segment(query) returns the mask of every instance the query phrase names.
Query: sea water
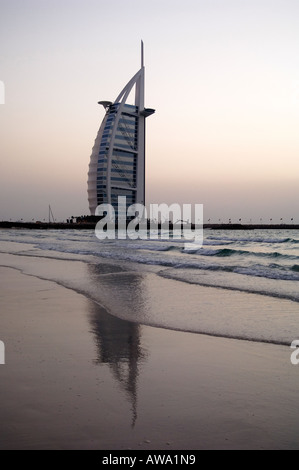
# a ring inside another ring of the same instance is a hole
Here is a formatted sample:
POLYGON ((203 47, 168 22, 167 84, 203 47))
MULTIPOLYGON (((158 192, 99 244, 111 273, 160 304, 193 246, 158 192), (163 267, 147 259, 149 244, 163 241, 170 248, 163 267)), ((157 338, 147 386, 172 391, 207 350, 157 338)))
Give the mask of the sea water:
POLYGON ((125 319, 154 326, 242 339, 283 344, 290 344, 299 334, 299 232, 294 230, 259 230, 237 231, 205 230, 203 247, 190 244, 186 245, 184 240, 102 240, 98 240, 92 230, 0 230, 0 253, 14 255, 0 260, 1 265, 14 267, 28 274, 52 280, 82 293, 104 306, 111 313, 125 319))

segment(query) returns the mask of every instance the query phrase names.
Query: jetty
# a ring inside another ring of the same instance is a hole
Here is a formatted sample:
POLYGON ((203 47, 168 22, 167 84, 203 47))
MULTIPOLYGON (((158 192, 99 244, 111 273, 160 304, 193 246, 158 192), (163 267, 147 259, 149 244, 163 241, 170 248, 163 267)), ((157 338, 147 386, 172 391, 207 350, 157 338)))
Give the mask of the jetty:
MULTIPOLYGON (((98 220, 84 220, 86 219, 71 223, 59 222, 34 222, 12 221, 0 221, 0 229, 17 229, 40 230, 94 230, 98 220)), ((299 230, 299 224, 246 224, 224 223, 213 224, 212 223, 202 225, 204 229, 217 230, 295 230, 299 230)), ((169 225, 170 230, 178 228, 185 226, 180 224, 175 225, 170 222, 169 225)), ((159 223, 158 225, 158 229, 162 229, 168 227, 168 225, 159 223)), ((191 223, 191 229, 195 230, 195 225, 191 223)), ((148 221, 148 228, 150 228, 150 221, 148 221)))

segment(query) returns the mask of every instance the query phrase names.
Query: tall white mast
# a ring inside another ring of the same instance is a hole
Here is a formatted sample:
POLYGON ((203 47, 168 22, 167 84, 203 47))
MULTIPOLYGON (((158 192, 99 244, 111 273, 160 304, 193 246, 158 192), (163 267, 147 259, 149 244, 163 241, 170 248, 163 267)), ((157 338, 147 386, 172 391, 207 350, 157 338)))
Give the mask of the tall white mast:
POLYGON ((141 41, 141 68, 145 67, 144 66, 144 44, 142 39, 141 41))

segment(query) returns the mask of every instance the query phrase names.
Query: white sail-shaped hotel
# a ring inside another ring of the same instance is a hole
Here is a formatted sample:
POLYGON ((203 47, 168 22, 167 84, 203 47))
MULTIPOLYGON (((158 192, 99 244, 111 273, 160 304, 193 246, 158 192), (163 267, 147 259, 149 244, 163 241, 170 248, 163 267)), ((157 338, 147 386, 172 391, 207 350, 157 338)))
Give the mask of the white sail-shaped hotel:
POLYGON ((144 82, 145 72, 143 54, 143 43, 141 43, 141 68, 132 78, 123 89, 114 102, 102 101, 98 103, 104 106, 106 113, 97 135, 90 159, 88 178, 88 196, 90 212, 93 216, 97 206, 104 203, 112 204, 117 214, 118 196, 126 196, 127 207, 133 204, 138 203, 145 205, 145 119, 156 111, 144 107, 144 82), (134 104, 127 104, 128 96, 135 91, 134 104))

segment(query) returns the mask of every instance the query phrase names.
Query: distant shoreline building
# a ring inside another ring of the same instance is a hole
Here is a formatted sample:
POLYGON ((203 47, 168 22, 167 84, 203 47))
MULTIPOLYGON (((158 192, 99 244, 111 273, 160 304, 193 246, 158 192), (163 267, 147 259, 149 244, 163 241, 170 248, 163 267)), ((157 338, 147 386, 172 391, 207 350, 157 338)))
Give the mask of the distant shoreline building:
POLYGON ((106 113, 97 135, 90 159, 88 178, 88 197, 90 213, 94 215, 97 206, 104 203, 112 204, 117 215, 118 196, 126 196, 127 207, 135 203, 145 204, 145 119, 156 111, 144 107, 144 80, 145 74, 143 44, 141 41, 141 67, 124 88, 113 103, 109 101, 102 101, 98 103, 104 106, 106 113), (127 103, 128 98, 135 86, 135 101, 133 106, 127 103))

